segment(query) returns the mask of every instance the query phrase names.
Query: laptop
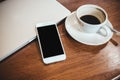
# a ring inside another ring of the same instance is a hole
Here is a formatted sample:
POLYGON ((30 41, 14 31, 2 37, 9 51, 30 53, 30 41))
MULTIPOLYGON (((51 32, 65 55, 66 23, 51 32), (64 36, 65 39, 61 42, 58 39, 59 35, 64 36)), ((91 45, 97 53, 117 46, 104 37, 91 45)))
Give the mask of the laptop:
POLYGON ((36 38, 35 27, 36 24, 42 22, 52 21, 57 23, 63 19, 71 13, 71 12, 58 2, 55 0, 5 0, 0 3, 0 61, 1 61, 6 58, 10 55, 14 53, 18 50, 24 46, 29 43, 36 38))

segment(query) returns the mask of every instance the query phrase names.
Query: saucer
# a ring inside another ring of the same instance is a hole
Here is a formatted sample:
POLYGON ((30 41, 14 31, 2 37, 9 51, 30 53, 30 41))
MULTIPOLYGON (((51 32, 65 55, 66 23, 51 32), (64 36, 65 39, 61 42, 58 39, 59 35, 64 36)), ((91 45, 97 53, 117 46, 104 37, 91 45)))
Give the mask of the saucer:
POLYGON ((108 20, 108 23, 104 26, 102 27, 105 27, 108 33, 107 36, 103 36, 97 33, 87 33, 83 31, 81 27, 82 27, 76 18, 76 17, 75 13, 76 14, 74 11, 72 14, 71 12, 71 16, 70 14, 66 19, 65 23, 65 27, 68 33, 71 37, 77 41, 87 45, 101 45, 107 42, 112 38, 113 34, 113 32, 106 26, 109 25, 107 26, 112 27, 112 25, 108 20))

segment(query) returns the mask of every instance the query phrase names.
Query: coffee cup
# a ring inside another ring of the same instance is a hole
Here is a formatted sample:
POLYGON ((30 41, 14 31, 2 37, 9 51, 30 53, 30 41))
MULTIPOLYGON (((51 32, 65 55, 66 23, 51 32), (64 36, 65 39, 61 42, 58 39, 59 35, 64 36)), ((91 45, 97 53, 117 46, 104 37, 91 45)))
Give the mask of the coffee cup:
POLYGON ((84 32, 91 33, 96 33, 101 31, 102 28, 105 32, 104 36, 105 35, 107 35, 107 29, 108 28, 104 27, 108 21, 108 16, 105 10, 102 8, 96 5, 90 4, 85 4, 87 5, 83 5, 79 7, 76 11, 76 17, 78 21, 82 27, 80 28, 82 28, 84 32))

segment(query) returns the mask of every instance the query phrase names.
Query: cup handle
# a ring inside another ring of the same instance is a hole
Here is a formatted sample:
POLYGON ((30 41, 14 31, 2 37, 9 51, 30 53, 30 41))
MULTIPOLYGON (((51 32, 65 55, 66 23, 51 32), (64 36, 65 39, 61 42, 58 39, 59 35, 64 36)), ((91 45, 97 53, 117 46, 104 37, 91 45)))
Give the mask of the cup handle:
POLYGON ((105 27, 101 27, 98 31, 97 33, 102 36, 104 37, 108 36, 109 32, 109 30, 107 30, 108 28, 104 26, 105 27))

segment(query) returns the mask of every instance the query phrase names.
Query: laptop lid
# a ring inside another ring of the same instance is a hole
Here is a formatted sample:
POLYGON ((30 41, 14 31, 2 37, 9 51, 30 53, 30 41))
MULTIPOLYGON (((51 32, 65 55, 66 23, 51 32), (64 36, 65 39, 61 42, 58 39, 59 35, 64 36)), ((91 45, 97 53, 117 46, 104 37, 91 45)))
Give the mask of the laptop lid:
POLYGON ((1 61, 8 56, 12 54, 16 51, 30 42, 34 39, 35 39, 36 35, 35 30, 35 24, 42 22, 49 21, 53 21, 57 23, 58 22, 64 18, 71 13, 70 12, 70 11, 63 6, 58 2, 55 0, 6 0, 0 3, 0 61, 1 61))

